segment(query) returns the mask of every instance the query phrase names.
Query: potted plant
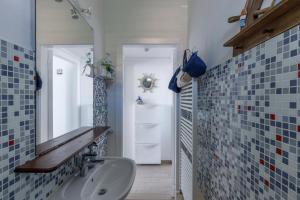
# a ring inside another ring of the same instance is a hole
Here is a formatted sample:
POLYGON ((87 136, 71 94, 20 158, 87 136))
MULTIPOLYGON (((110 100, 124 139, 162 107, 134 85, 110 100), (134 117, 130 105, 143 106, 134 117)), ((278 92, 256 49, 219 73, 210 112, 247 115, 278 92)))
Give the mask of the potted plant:
POLYGON ((112 63, 111 55, 109 53, 105 53, 104 57, 97 63, 98 67, 100 64, 100 75, 111 79, 112 78, 113 78, 115 72, 115 68, 113 64, 112 63))

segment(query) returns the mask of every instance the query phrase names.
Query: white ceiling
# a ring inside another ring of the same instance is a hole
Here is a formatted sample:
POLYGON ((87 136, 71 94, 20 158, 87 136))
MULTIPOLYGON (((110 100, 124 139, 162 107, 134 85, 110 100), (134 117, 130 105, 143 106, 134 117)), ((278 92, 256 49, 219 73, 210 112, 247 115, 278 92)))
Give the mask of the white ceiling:
POLYGON ((175 50, 175 47, 171 46, 151 45, 125 45, 123 48, 123 54, 124 58, 172 58, 174 54, 175 50))

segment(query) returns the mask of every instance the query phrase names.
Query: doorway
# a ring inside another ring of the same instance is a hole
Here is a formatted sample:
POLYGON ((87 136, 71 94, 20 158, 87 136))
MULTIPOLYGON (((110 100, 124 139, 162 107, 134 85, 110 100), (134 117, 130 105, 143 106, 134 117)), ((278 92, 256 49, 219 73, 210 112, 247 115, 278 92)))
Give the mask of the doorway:
POLYGON ((168 84, 174 70, 176 54, 176 47, 171 45, 124 45, 123 48, 123 156, 135 160, 137 164, 137 173, 136 180, 128 199, 133 200, 150 199, 154 200, 159 199, 173 199, 175 196, 175 140, 176 133, 175 122, 175 96, 168 88, 168 84))

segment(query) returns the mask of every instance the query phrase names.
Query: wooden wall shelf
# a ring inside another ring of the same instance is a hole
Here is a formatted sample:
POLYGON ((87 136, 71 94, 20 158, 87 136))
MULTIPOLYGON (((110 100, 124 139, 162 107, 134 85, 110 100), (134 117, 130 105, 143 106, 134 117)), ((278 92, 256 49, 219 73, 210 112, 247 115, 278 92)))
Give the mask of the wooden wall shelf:
POLYGON ((101 136, 109 131, 110 127, 96 127, 80 135, 58 147, 46 153, 36 157, 35 159, 29 161, 22 165, 15 168, 15 172, 22 173, 46 173, 53 172, 82 150, 93 143, 93 142, 101 137, 101 136))
POLYGON ((236 35, 224 44, 225 47, 233 47, 233 55, 236 56, 252 48, 265 41, 270 39, 299 24, 300 24, 300 0, 282 0, 279 4, 275 6, 265 13, 264 15, 257 19, 251 24, 250 24, 243 29, 236 35))
POLYGON ((74 130, 61 136, 47 141, 36 146, 36 155, 39 156, 43 155, 55 149, 76 138, 93 129, 93 127, 81 127, 81 128, 74 130))

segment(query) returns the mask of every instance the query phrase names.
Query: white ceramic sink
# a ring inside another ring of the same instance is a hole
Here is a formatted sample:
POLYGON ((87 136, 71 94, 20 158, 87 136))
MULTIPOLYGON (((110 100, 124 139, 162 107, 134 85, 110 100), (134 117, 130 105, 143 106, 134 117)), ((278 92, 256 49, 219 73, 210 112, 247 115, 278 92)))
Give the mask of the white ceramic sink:
POLYGON ((134 161, 126 158, 108 158, 101 158, 104 159, 104 163, 95 163, 93 168, 89 170, 89 171, 85 177, 75 176, 73 177, 54 195, 53 200, 122 200, 126 198, 130 191, 134 181, 136 172, 136 166, 134 161))

